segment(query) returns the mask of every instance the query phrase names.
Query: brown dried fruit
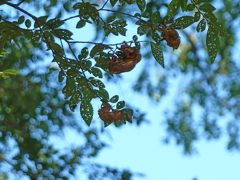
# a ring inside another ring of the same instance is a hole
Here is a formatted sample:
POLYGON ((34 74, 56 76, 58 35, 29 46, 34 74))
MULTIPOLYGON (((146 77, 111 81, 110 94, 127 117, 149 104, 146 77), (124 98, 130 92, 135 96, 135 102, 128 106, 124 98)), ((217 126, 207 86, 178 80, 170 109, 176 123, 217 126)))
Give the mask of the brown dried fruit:
POLYGON ((138 50, 125 44, 126 45, 123 45, 119 48, 118 49, 122 51, 123 55, 123 58, 121 59, 115 55, 114 54, 110 54, 108 55, 112 57, 112 60, 107 63, 107 67, 110 72, 114 74, 119 74, 124 72, 128 72, 132 70, 141 59, 141 55, 138 50))
POLYGON ((164 24, 162 28, 158 28, 160 29, 161 32, 162 30, 162 35, 163 39, 160 40, 166 40, 168 46, 173 47, 173 49, 177 49, 179 47, 180 43, 180 38, 178 33, 173 27, 169 26, 167 26, 164 24))
POLYGON ((112 108, 108 103, 104 102, 103 102, 101 106, 101 109, 98 110, 99 117, 105 122, 115 122, 120 120, 123 119, 124 115, 124 111, 122 110, 118 110, 112 109, 112 108))

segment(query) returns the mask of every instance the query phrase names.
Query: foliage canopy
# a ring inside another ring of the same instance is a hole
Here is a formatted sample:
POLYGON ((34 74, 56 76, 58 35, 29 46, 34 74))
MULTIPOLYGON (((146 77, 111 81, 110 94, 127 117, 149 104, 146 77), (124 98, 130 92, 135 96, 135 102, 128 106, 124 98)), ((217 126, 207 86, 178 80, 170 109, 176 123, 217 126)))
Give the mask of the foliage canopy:
POLYGON ((99 138, 100 129, 94 126, 93 116, 97 111, 92 104, 95 99, 103 104, 98 112, 106 128, 111 124, 118 126, 132 121, 138 125, 145 121, 144 112, 137 113, 135 107, 128 102, 121 100, 118 95, 110 96, 105 81, 115 81, 115 76, 122 78, 119 69, 124 69, 125 75, 141 63, 146 64, 136 81, 132 86, 134 91, 148 95, 150 99, 160 101, 159 96, 164 97, 170 90, 169 84, 172 77, 188 77, 186 82, 179 89, 180 97, 175 98, 173 109, 165 109, 165 122, 167 134, 165 142, 169 141, 173 136, 177 144, 183 145, 185 154, 194 152, 193 142, 197 140, 201 131, 207 139, 218 139, 222 131, 216 120, 230 112, 234 117, 228 121, 227 127, 229 138, 228 149, 240 149, 239 134, 239 127, 236 120, 240 118, 239 101, 239 84, 235 74, 239 69, 231 55, 231 46, 235 43, 234 30, 226 20, 224 13, 228 12, 231 23, 240 17, 236 11, 227 11, 234 6, 240 6, 238 2, 221 1, 225 8, 217 8, 211 0, 173 0, 168 3, 164 1, 126 0, 86 1, 64 0, 36 1, 32 0, 12 1, 2 0, 1 4, 0 29, 1 75, 0 96, 0 123, 1 133, 0 160, 9 162, 13 172, 17 172, 21 175, 25 175, 32 179, 68 179, 70 174, 74 175, 77 166, 85 166, 89 173, 89 179, 101 179, 101 176, 120 179, 129 179, 133 175, 126 170, 120 171, 107 167, 103 170, 101 165, 83 162, 84 158, 95 157, 102 148, 107 145, 99 138), (64 128, 71 128, 76 130, 84 137, 85 143, 82 147, 75 147, 63 153, 53 147, 49 141, 50 136, 60 135, 64 128), (71 112, 75 111, 78 106, 82 119, 90 127, 86 128, 74 118, 71 112), (128 31, 134 27, 132 38, 126 41, 116 42, 111 41, 112 37, 120 36, 128 38, 128 31), (42 70, 36 64, 50 57, 52 58, 52 65, 42 70), (152 70, 157 68, 166 69, 159 79, 154 84, 157 74, 153 75, 152 70), (85 42, 83 35, 75 36, 81 30, 93 39, 85 42), (199 117, 199 122, 194 115, 196 106, 201 109, 202 113, 199 117), (176 49, 170 56, 165 54, 169 53, 169 49, 166 45, 176 49), (17 149, 17 152, 6 154, 10 150, 17 149), (29 144, 34 144, 33 148, 28 148, 29 144), (65 98, 61 98, 60 90, 65 98), (166 61, 167 56, 171 61, 166 61), (206 33, 202 39, 204 30, 206 33), (154 57, 155 61, 150 58, 154 57))

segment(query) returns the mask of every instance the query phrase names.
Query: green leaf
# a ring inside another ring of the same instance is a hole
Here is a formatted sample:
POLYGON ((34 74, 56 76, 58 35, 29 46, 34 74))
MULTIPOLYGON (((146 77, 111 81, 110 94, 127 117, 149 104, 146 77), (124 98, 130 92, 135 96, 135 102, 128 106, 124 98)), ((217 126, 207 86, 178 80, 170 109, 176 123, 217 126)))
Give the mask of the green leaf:
POLYGON ((107 23, 109 23, 113 22, 116 18, 116 16, 114 15, 107 18, 107 23))
POLYGON ((183 12, 187 10, 187 1, 189 0, 181 0, 180 3, 181 3, 181 7, 183 12))
POLYGON ((30 28, 31 24, 31 22, 28 18, 25 22, 25 26, 28 28, 30 28))
POLYGON ((222 24, 221 24, 217 22, 212 23, 214 22, 209 23, 212 24, 218 31, 220 36, 226 37, 230 37, 231 35, 232 34, 228 34, 225 30, 222 24))
POLYGON ((93 114, 93 108, 91 103, 90 102, 90 101, 83 100, 81 103, 80 108, 80 113, 84 121, 85 121, 88 126, 90 126, 91 122, 92 122, 93 114))
POLYGON ((204 3, 208 2, 212 2, 212 0, 196 0, 196 4, 204 3))
POLYGON ((99 88, 98 94, 102 99, 107 100, 109 99, 109 95, 107 91, 103 88, 99 88))
POLYGON ((195 12, 194 16, 194 20, 195 22, 199 21, 201 16, 200 12, 196 11, 198 12, 195 12))
POLYGON ((55 52, 59 52, 59 53, 63 54, 64 52, 62 48, 59 44, 53 42, 49 42, 50 46, 49 48, 55 51, 55 52))
POLYGON ((167 15, 172 16, 177 13, 177 12, 179 9, 181 5, 181 0, 172 0, 169 5, 168 8, 167 15))
POLYGON ((158 44, 151 42, 151 47, 152 53, 156 61, 164 68, 164 59, 162 50, 158 44))
POLYGON ((76 25, 76 28, 81 28, 85 26, 86 25, 86 21, 82 19, 81 20, 80 19, 76 25))
POLYGON ((42 16, 37 19, 39 20, 35 20, 34 27, 35 28, 37 28, 43 25, 43 23, 45 23, 48 17, 49 16, 42 16))
POLYGON ((219 46, 219 42, 218 31, 214 26, 210 24, 208 30, 206 38, 206 42, 208 50, 208 52, 210 59, 211 63, 213 63, 217 55, 218 50, 219 46))
POLYGON ((157 11, 153 13, 151 17, 152 22, 154 23, 158 23, 159 24, 161 20, 160 13, 161 12, 157 11))
POLYGON ((81 68, 85 70, 89 70, 91 68, 92 64, 93 63, 89 60, 83 60, 79 63, 81 64, 81 68))
POLYGON ((99 68, 93 67, 92 66, 91 73, 96 77, 102 78, 103 76, 102 72, 99 68))
POLYGON ((64 80, 65 76, 65 75, 64 71, 60 70, 62 71, 59 71, 58 77, 58 81, 61 82, 64 80))
POLYGON ((109 102, 114 103, 115 103, 119 100, 119 96, 117 95, 113 96, 112 98, 110 98, 109 102))
POLYGON ((215 10, 216 10, 216 8, 210 4, 204 4, 200 6, 199 9, 205 12, 211 12, 215 10))
POLYGON ((206 27, 206 20, 204 19, 202 19, 198 24, 196 28, 197 31, 200 32, 204 31, 206 27))
POLYGON ((20 73, 18 70, 12 69, 7 69, 3 71, 3 73, 11 75, 16 75, 20 73))
POLYGON ((113 8, 115 5, 118 1, 119 0, 110 0, 110 4, 111 4, 113 8))
POLYGON ((150 15, 152 15, 148 12, 146 11, 142 13, 142 17, 146 18, 150 18, 150 15))
POLYGON ((81 54, 82 58, 86 58, 88 56, 89 52, 87 47, 85 47, 81 50, 81 54))
POLYGON ((195 22, 194 17, 192 16, 183 16, 178 18, 173 22, 172 27, 174 27, 176 29, 183 29, 189 26, 195 22))
POLYGON ((187 7, 188 12, 189 11, 193 11, 195 9, 195 5, 193 4, 188 4, 187 7))
POLYGON ((138 39, 137 35, 134 35, 132 38, 135 43, 138 39))
POLYGON ((119 101, 116 106, 117 109, 120 109, 124 107, 125 105, 125 101, 119 101))
POLYGON ((20 16, 18 19, 18 24, 22 24, 24 22, 25 18, 24 16, 20 16))
POLYGON ((105 86, 103 82, 97 79, 91 79, 89 80, 92 85, 99 88, 105 88, 105 86))
POLYGON ((55 29, 53 32, 53 34, 60 38, 70 40, 72 35, 74 34, 70 31, 66 29, 55 29))
POLYGON ((64 23, 64 21, 62 21, 58 18, 54 18, 47 21, 48 26, 46 28, 50 27, 53 28, 57 28, 63 25, 64 23))
POLYGON ((104 46, 102 45, 98 44, 94 46, 90 52, 90 57, 94 57, 97 53, 98 54, 104 50, 104 46))
POLYGON ((146 1, 144 0, 136 0, 137 5, 141 12, 143 12, 145 8, 146 4, 146 1))
POLYGON ((71 111, 74 112, 75 109, 77 105, 82 99, 82 93, 78 91, 76 91, 71 97, 69 101, 69 106, 71 111))

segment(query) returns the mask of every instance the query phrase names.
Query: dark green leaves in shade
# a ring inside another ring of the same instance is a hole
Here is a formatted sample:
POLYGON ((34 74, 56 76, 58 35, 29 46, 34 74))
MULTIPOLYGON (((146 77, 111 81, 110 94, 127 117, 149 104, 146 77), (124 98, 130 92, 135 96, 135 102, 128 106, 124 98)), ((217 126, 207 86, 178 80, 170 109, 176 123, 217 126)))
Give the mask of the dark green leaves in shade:
POLYGON ((125 105, 125 101, 119 101, 117 104, 116 108, 119 109, 123 108, 125 105))
POLYGON ((89 127, 90 126, 93 116, 93 108, 91 102, 87 100, 83 100, 80 105, 80 113, 83 119, 86 123, 89 127))
POLYGON ((219 44, 218 30, 211 24, 210 23, 208 30, 206 38, 206 43, 208 50, 208 52, 211 63, 213 63, 217 55, 219 44))
POLYGON ((200 6, 199 9, 205 12, 211 12, 215 10, 216 10, 216 8, 210 4, 204 4, 200 6))
POLYGON ((110 0, 110 4, 113 6, 115 6, 115 4, 119 1, 117 0, 110 0))
POLYGON ((146 4, 146 1, 144 0, 136 0, 137 5, 141 12, 143 12, 145 8, 146 4))
POLYGON ((156 61, 164 68, 164 59, 162 50, 160 46, 158 46, 160 45, 152 42, 151 43, 151 47, 152 53, 156 61))
POLYGON ((119 96, 117 95, 113 96, 112 98, 110 98, 109 102, 114 103, 115 103, 119 100, 119 96))
POLYGON ((160 14, 160 13, 161 12, 157 11, 153 13, 151 17, 151 19, 153 23, 157 23, 160 24, 161 19, 160 14))
POLYGON ((202 19, 198 24, 196 28, 197 31, 200 32, 204 31, 206 27, 206 20, 204 19, 202 19))

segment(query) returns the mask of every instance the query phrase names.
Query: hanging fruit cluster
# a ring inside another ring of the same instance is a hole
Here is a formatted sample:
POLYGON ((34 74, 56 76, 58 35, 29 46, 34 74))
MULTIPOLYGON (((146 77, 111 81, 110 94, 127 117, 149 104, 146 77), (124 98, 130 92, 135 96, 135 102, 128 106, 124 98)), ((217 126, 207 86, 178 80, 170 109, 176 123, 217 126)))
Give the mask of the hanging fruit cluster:
POLYGON ((130 122, 132 122, 132 118, 128 114, 124 113, 124 110, 119 110, 113 109, 111 105, 106 102, 103 102, 101 106, 101 109, 98 110, 99 117, 105 122, 109 123, 114 122, 116 122, 120 120, 126 119, 130 122))
POLYGON ((116 54, 110 54, 108 55, 112 58, 111 61, 108 61, 107 66, 108 70, 113 74, 119 74, 124 72, 128 72, 132 70, 141 59, 141 55, 137 49, 126 44, 125 44, 118 48, 122 53, 122 57, 117 56, 116 54))
POLYGON ((163 40, 161 41, 166 40, 168 46, 173 47, 173 49, 177 49, 179 47, 180 43, 180 38, 178 33, 174 28, 170 26, 166 26, 166 24, 163 24, 163 27, 158 29, 161 31, 162 31, 162 37, 164 37, 160 40, 163 40))

